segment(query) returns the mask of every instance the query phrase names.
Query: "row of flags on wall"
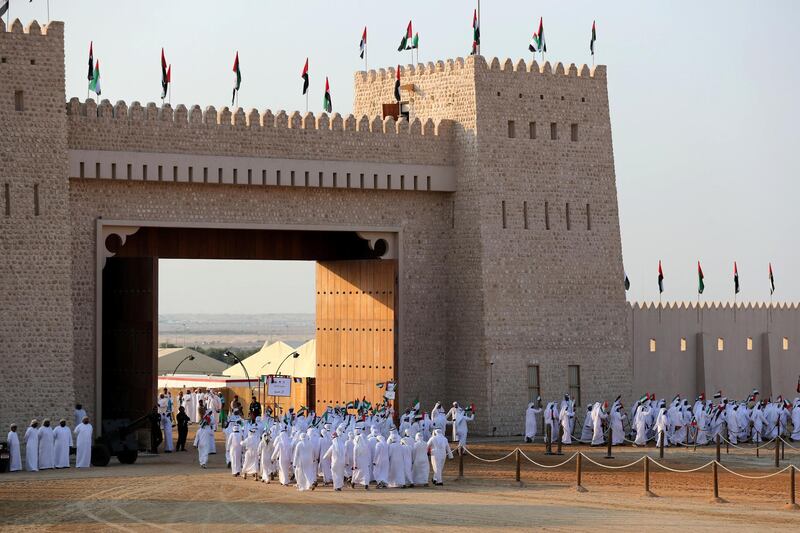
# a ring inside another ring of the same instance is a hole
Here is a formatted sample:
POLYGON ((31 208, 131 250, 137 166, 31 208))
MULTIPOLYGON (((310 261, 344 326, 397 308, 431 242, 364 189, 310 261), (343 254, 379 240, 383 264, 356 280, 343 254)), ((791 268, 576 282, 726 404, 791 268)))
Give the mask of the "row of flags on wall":
MULTIPOLYGON (((703 294, 705 287, 704 274, 699 260, 697 263, 697 273, 698 281, 697 290, 698 296, 703 294)), ((658 275, 657 280, 659 295, 664 292, 664 275, 661 260, 658 261, 658 275)), ((740 283, 737 263, 734 260, 733 269, 733 274, 734 296, 740 292, 740 283)), ((771 296, 775 290, 775 286, 773 270, 770 262, 768 265, 768 279, 770 294, 771 296)), ((624 286, 626 291, 630 290, 631 284, 626 272, 624 278, 624 286)))
MULTIPOLYGON (((93 57, 93 43, 90 42, 88 79, 89 85, 88 90, 95 93, 99 96, 101 92, 99 59, 95 61, 93 57)), ((543 54, 547 52, 543 18, 541 17, 537 29, 533 34, 528 47, 529 52, 543 54)), ((418 32, 414 33, 412 21, 410 19, 398 47, 398 51, 418 50, 420 40, 418 32)), ((166 60, 164 48, 161 49, 161 97, 162 101, 168 97, 171 81, 171 65, 166 60)), ((472 47, 471 54, 476 55, 480 53, 480 12, 476 8, 473 13, 472 28, 472 47)), ((234 75, 231 105, 235 104, 242 82, 242 74, 237 50, 232 68, 234 75)), ((326 77, 325 88, 323 99, 323 109, 328 113, 332 112, 332 101, 328 77, 326 77)), ((300 77, 303 79, 302 94, 307 96, 310 84, 309 77, 309 61, 307 57, 300 77)), ((365 25, 359 44, 359 57, 367 63, 367 28, 365 25)), ((589 45, 590 53, 594 57, 595 52, 595 43, 597 39, 596 25, 593 20, 589 45)), ((394 98, 399 102, 400 98, 399 85, 400 77, 398 65, 397 79, 394 98)), ((8 9, 8 0, 0 0, 0 16, 8 9)))

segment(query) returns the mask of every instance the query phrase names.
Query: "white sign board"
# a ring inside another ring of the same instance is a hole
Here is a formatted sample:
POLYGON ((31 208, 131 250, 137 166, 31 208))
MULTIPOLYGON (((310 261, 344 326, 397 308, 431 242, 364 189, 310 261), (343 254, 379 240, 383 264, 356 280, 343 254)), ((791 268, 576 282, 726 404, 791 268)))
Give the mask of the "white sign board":
POLYGON ((291 396, 291 388, 292 378, 283 376, 267 376, 268 394, 270 396, 287 397, 291 396))

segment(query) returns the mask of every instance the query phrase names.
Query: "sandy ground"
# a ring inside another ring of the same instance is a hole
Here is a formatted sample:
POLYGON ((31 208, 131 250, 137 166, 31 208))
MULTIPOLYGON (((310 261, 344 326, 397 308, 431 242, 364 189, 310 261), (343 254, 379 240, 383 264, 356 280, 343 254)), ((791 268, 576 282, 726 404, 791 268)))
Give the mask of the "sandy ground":
MULTIPOLYGON (((644 495, 643 463, 622 470, 603 470, 584 460, 581 483, 587 492, 576 491, 575 459, 559 469, 542 469, 521 459, 521 485, 515 482, 515 458, 493 463, 480 463, 468 456, 464 462, 464 479, 458 479, 458 460, 448 462, 444 487, 376 490, 348 489, 338 493, 326 486, 310 492, 231 477, 221 453, 213 456, 208 470, 199 469, 195 452, 142 456, 135 465, 121 465, 113 459, 108 467, 0 475, 0 530, 106 531, 278 531, 305 528, 381 530, 505 529, 518 530, 542 529, 555 531, 596 530, 640 531, 648 527, 666 530, 718 531, 724 528, 767 531, 799 528, 800 511, 785 509, 789 498, 789 471, 764 480, 746 480, 720 470, 719 490, 726 503, 712 503, 712 476, 710 467, 695 473, 670 473, 651 465, 651 490, 657 497, 644 495)), ((527 455, 541 464, 553 465, 567 459, 579 449, 602 464, 621 466, 646 455, 658 459, 657 449, 615 448, 613 460, 602 459, 606 449, 566 447, 564 457, 544 456, 542 444, 520 445, 527 455)), ((722 448, 722 464, 751 477, 775 472, 773 450, 763 450, 759 459, 752 448, 732 449, 728 455, 722 448)), ((688 469, 703 465, 714 457, 714 447, 691 449, 667 449, 663 463, 672 468, 688 469)), ((471 450, 482 457, 497 458, 518 446, 517 441, 485 441, 472 443, 471 450)), ((790 464, 800 465, 800 451, 786 447, 782 468, 790 464)))

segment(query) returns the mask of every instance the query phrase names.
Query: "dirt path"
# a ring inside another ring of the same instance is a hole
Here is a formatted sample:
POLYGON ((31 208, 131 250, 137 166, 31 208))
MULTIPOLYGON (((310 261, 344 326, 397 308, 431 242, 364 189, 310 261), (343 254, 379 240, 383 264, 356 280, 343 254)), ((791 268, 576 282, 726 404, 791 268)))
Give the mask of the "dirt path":
MULTIPOLYGON (((294 489, 232 477, 224 465, 222 454, 213 455, 209 470, 199 469, 193 452, 144 457, 132 467, 113 462, 106 468, 0 475, 0 530, 124 531, 254 531, 269 526, 271 531, 323 526, 334 529, 371 528, 414 530, 469 529, 502 529, 570 531, 581 529, 639 531, 647 527, 700 531, 733 528, 784 530, 800 523, 800 511, 787 511, 789 472, 764 480, 746 480, 721 471, 720 494, 728 503, 711 503, 711 469, 690 473, 668 473, 652 465, 651 489, 658 497, 644 497, 642 462, 626 470, 603 470, 584 461, 582 483, 589 491, 581 494, 575 490, 575 461, 559 469, 545 470, 522 461, 522 487, 514 481, 515 459, 486 464, 467 457, 464 463, 465 479, 457 480, 458 461, 448 462, 445 486, 409 489, 333 491, 323 487, 303 494, 294 489)), ((752 450, 734 450, 723 458, 723 463, 746 475, 763 475, 775 471, 769 451, 757 459, 752 450)), ((687 469, 703 465, 714 456, 713 448, 696 450, 668 450, 663 463, 672 468, 687 469)), ((616 449, 614 460, 603 460, 604 450, 579 448, 595 460, 619 466, 634 461, 644 453, 657 458, 657 450, 616 449)), ((516 443, 475 444, 470 448, 483 458, 497 458, 516 447, 516 443)), ((540 445, 522 447, 534 461, 551 465, 570 457, 578 448, 570 448, 563 457, 544 456, 540 445)), ((800 463, 800 451, 787 450, 782 466, 800 463)))

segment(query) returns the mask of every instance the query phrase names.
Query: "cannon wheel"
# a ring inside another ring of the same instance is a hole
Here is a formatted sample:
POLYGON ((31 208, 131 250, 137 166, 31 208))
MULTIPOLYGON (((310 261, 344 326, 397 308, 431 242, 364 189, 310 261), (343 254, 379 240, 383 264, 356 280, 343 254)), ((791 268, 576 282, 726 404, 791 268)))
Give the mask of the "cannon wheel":
POLYGON ((138 450, 123 450, 118 453, 117 458, 120 463, 125 464, 131 464, 135 463, 138 457, 138 450))
POLYGON ((108 465, 110 461, 110 452, 107 446, 103 444, 97 444, 92 447, 91 460, 91 465, 98 467, 103 467, 108 465))

